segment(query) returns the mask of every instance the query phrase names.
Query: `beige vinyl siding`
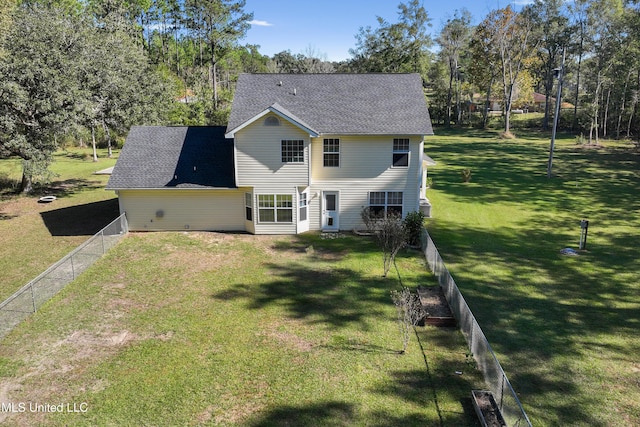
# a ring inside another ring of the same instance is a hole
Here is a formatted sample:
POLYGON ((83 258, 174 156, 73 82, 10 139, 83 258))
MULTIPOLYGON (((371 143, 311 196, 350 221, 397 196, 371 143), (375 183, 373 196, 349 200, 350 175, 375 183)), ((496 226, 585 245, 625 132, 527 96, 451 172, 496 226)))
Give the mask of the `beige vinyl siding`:
POLYGON ((403 214, 419 209, 419 190, 420 186, 422 137, 396 135, 390 136, 330 136, 330 138, 340 138, 340 167, 323 167, 322 154, 324 137, 312 138, 312 182, 310 196, 320 193, 319 197, 310 197, 309 210, 310 229, 317 230, 321 228, 322 220, 321 191, 339 191, 339 224, 341 230, 350 230, 363 227, 360 214, 363 208, 368 206, 368 194, 372 191, 403 191, 403 214), (410 148, 409 167, 392 168, 393 151, 393 138, 410 137, 410 148))
POLYGON ((220 231, 245 231, 244 189, 194 190, 183 189, 167 190, 160 189, 156 190, 119 190, 120 211, 126 213, 130 229, 134 231, 203 230, 220 231))
POLYGON ((275 115, 269 114, 246 127, 235 134, 236 180, 238 186, 249 186, 254 187, 254 193, 261 193, 268 192, 289 194, 295 186, 309 186, 309 169, 310 139, 308 134, 280 117, 280 126, 265 126, 264 122, 267 117, 274 117, 275 115), (281 140, 304 140, 304 163, 283 163, 281 155, 281 140))
POLYGON ((313 159, 311 167, 312 181, 330 179, 384 179, 389 181, 408 178, 406 176, 419 172, 421 158, 420 153, 422 137, 397 135, 389 136, 337 136, 323 136, 316 138, 312 138, 311 147, 311 158, 313 159), (392 167, 393 153, 393 138, 410 138, 410 154, 408 167, 392 167), (323 167, 323 142, 324 138, 338 138, 340 142, 340 167, 323 167))
POLYGON ((369 181, 339 181, 329 182, 325 181, 315 182, 309 194, 321 193, 318 197, 313 197, 309 202, 309 230, 321 230, 322 218, 322 191, 339 191, 339 226, 341 230, 361 229, 363 225, 361 219, 361 210, 368 205, 368 196, 370 191, 398 191, 403 192, 403 214, 406 215, 409 211, 418 211, 419 189, 412 185, 391 185, 379 180, 369 181))

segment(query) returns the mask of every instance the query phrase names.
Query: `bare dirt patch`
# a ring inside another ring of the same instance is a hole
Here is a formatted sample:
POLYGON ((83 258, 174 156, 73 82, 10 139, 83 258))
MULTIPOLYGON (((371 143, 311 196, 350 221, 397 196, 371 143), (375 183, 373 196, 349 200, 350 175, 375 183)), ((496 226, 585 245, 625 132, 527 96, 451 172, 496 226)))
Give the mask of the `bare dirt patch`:
POLYGON ((239 253, 235 251, 231 251, 223 253, 215 253, 204 251, 198 251, 192 250, 188 251, 176 250, 166 254, 163 258, 161 266, 168 268, 179 266, 184 268, 193 275, 202 272, 217 270, 235 262, 239 253))
POLYGON ((279 344, 288 348, 296 350, 300 352, 308 352, 313 350, 315 346, 314 343, 301 337, 290 331, 286 325, 281 323, 275 323, 273 324, 265 325, 264 331, 259 334, 273 340, 279 344))
POLYGON ((315 345, 311 342, 307 341, 296 335, 289 332, 278 331, 274 331, 267 334, 269 336, 276 339, 279 343, 283 344, 288 347, 293 348, 298 351, 303 352, 307 352, 312 350, 315 345))
MULTIPOLYGON (((97 379, 95 384, 80 383, 76 381, 90 365, 113 354, 129 343, 141 338, 127 330, 115 331, 91 332, 84 330, 75 330, 59 340, 38 339, 37 349, 27 347, 22 353, 22 359, 25 364, 15 377, 3 379, 0 383, 0 403, 33 402, 56 402, 66 395, 76 395, 88 389, 95 390, 103 389, 108 385, 102 380, 97 379)), ((11 421, 9 425, 37 425, 45 414, 31 414, 27 417, 9 413, 0 413, 0 423, 11 421)))

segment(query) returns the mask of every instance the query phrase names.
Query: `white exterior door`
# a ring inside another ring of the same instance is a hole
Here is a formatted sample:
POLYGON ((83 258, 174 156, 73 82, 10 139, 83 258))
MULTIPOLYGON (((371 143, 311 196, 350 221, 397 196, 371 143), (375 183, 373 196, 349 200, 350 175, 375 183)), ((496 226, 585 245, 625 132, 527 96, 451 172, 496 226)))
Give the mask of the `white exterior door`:
POLYGON ((322 231, 339 231, 339 192, 323 192, 322 226, 322 231))

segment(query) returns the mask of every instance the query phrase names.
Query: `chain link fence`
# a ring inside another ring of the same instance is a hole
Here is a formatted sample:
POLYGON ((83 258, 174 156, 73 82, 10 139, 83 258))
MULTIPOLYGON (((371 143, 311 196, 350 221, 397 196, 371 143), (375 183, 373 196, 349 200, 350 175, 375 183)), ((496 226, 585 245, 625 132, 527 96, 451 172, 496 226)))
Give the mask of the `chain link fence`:
POLYGON ((47 301, 94 263, 123 237, 128 231, 126 216, 122 214, 108 225, 89 239, 21 288, 0 304, 0 339, 7 335, 14 327, 31 314, 35 312, 47 301))
POLYGON ((531 423, 482 330, 459 290, 453 278, 446 267, 433 241, 425 229, 423 235, 422 247, 428 264, 443 289, 445 297, 459 325, 460 329, 467 341, 469 349, 482 373, 488 388, 492 393, 508 426, 527 426, 531 427, 531 423))

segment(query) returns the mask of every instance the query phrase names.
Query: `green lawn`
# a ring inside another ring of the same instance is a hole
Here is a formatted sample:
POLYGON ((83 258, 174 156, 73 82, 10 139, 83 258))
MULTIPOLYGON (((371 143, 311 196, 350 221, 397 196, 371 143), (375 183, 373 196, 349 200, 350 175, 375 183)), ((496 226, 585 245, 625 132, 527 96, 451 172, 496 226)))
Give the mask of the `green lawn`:
POLYGON ((436 136, 428 138, 425 151, 439 163, 428 171, 434 185, 427 193, 433 205, 433 218, 426 224, 446 263, 488 338, 534 425, 545 426, 564 425, 619 426, 640 425, 640 266, 639 262, 640 214, 640 153, 629 143, 604 142, 601 148, 580 147, 571 136, 557 141, 552 179, 546 179, 549 138, 518 130, 519 140, 500 140, 491 132, 436 130, 436 136), (560 250, 567 247, 578 249, 581 219, 590 220, 587 250, 577 257, 561 256, 560 250), (462 183, 461 170, 472 169, 471 183, 462 183))
MULTIPOLYGON (((483 382, 469 360, 460 333, 432 328, 420 329, 405 356, 395 354, 402 345, 389 295, 397 278, 381 279, 381 254, 364 238, 323 240, 316 234, 280 238, 208 233, 133 234, 5 339, 0 347, 0 401, 86 404, 87 413, 45 414, 0 414, 8 425, 330 425, 472 425, 476 423, 468 393, 483 382)), ((552 180, 546 178, 549 138, 518 129, 519 140, 500 140, 492 132, 439 130, 427 142, 425 151, 439 163, 428 171, 434 185, 428 192, 435 216, 426 223, 441 253, 481 325, 535 426, 576 425, 613 426, 640 425, 640 314, 638 244, 640 221, 640 157, 631 144, 607 142, 600 149, 577 146, 573 137, 558 140, 552 180), (560 248, 577 248, 582 218, 590 220, 588 248, 577 257, 561 256, 560 248), (472 169, 471 183, 462 183, 461 170, 472 169)), ((91 229, 118 212, 113 194, 102 189, 107 179, 91 173, 114 164, 112 159, 93 164, 81 149, 58 153, 53 168, 60 174, 49 189, 60 198, 50 205, 37 204, 37 197, 17 197, 0 190, 0 267, 4 273, 0 298, 8 295, 88 237, 91 229)), ((403 282, 411 286, 432 281, 417 254, 404 253, 400 263, 403 282)), ((19 178, 18 162, 0 161, 0 181, 6 183, 19 178)))
POLYGON ((51 168, 55 175, 50 185, 38 189, 33 196, 16 196, 15 190, 21 177, 21 162, 15 159, 0 159, 0 233, 2 244, 0 248, 0 268, 2 280, 0 291, 0 301, 2 301, 114 219, 118 214, 117 201, 113 192, 103 190, 109 176, 92 173, 114 165, 117 158, 106 159, 106 150, 99 150, 100 161, 95 163, 91 160, 90 149, 74 149, 56 152, 51 168), (45 194, 56 195, 57 200, 48 204, 38 203, 38 198, 45 194))
MULTIPOLYGON (((476 419, 470 401, 470 389, 482 387, 483 379, 467 357, 465 340, 457 330, 419 327, 404 356, 397 353, 403 347, 389 290, 399 287, 397 274, 382 278, 382 256, 369 238, 349 236, 325 240, 319 234, 279 237, 192 232, 132 234, 7 337, 0 348, 0 389, 11 402, 63 402, 87 409, 86 413, 40 414, 1 414, 10 425, 163 425, 231 425, 254 426, 288 425, 383 426, 395 425, 446 426, 475 425, 476 419)), ((398 266, 404 285, 434 284, 418 251, 406 251, 399 255, 398 266)))

